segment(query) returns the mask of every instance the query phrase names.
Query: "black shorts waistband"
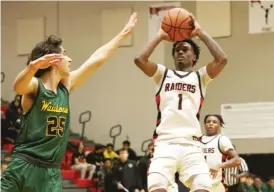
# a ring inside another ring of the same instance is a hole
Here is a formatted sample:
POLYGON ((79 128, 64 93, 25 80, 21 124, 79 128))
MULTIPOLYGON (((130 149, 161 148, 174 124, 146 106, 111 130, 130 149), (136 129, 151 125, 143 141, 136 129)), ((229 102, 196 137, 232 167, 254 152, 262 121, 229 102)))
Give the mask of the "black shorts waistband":
POLYGON ((54 163, 46 162, 36 158, 34 158, 28 155, 20 153, 14 153, 13 156, 21 159, 25 161, 41 167, 50 168, 60 168, 60 163, 54 163))

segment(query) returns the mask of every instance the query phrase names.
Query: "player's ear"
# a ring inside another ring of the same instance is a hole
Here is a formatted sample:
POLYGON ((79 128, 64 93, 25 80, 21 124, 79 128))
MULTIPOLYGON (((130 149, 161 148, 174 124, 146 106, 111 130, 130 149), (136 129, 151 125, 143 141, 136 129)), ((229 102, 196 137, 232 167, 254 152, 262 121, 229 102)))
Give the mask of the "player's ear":
POLYGON ((193 64, 197 59, 197 58, 195 54, 193 54, 193 64))

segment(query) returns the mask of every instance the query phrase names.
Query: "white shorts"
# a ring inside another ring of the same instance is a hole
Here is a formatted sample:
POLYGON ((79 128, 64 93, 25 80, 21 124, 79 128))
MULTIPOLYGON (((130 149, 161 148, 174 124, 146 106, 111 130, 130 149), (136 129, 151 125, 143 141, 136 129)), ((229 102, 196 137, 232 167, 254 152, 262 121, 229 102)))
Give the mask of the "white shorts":
POLYGON ((217 184, 213 184, 211 190, 211 192, 225 192, 225 188, 221 182, 217 184))
POLYGON ((166 191, 171 192, 179 192, 178 186, 177 183, 176 184, 174 180, 173 184, 168 186, 168 190, 166 191))
POLYGON ((157 188, 163 188, 167 190, 169 186, 173 183, 175 179, 175 173, 178 172, 180 181, 192 190, 204 189, 209 191, 212 185, 211 184, 212 181, 210 177, 208 165, 206 163, 202 151, 198 146, 188 145, 180 145, 174 144, 170 145, 166 144, 160 144, 155 146, 153 156, 148 172, 148 189, 151 191, 157 188), (156 179, 154 175, 159 174, 167 180, 163 187, 163 183, 155 183, 163 181, 160 179, 156 179))

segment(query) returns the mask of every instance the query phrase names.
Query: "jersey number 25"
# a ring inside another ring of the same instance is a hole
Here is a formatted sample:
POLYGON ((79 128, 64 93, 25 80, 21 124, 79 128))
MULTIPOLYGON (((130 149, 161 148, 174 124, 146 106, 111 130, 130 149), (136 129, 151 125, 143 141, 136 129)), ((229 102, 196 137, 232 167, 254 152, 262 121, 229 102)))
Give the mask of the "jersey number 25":
POLYGON ((57 117, 59 116, 50 116, 49 118, 48 116, 47 123, 48 123, 46 129, 46 136, 58 136, 62 137, 64 135, 64 131, 65 127, 66 118, 61 116, 57 117))

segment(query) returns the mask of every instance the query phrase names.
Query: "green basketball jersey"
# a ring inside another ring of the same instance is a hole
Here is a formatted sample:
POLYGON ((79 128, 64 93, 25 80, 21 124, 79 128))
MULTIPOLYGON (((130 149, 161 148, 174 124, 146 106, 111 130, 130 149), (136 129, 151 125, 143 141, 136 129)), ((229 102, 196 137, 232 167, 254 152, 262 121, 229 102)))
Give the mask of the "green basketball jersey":
POLYGON ((40 79, 38 79, 39 85, 37 96, 36 100, 30 110, 26 114, 22 116, 21 128, 20 133, 13 150, 14 154, 18 153, 22 153, 41 160, 48 162, 60 163, 62 159, 66 149, 68 140, 70 125, 69 95, 67 88, 63 84, 59 83, 57 90, 57 95, 52 91, 46 89, 40 79))

